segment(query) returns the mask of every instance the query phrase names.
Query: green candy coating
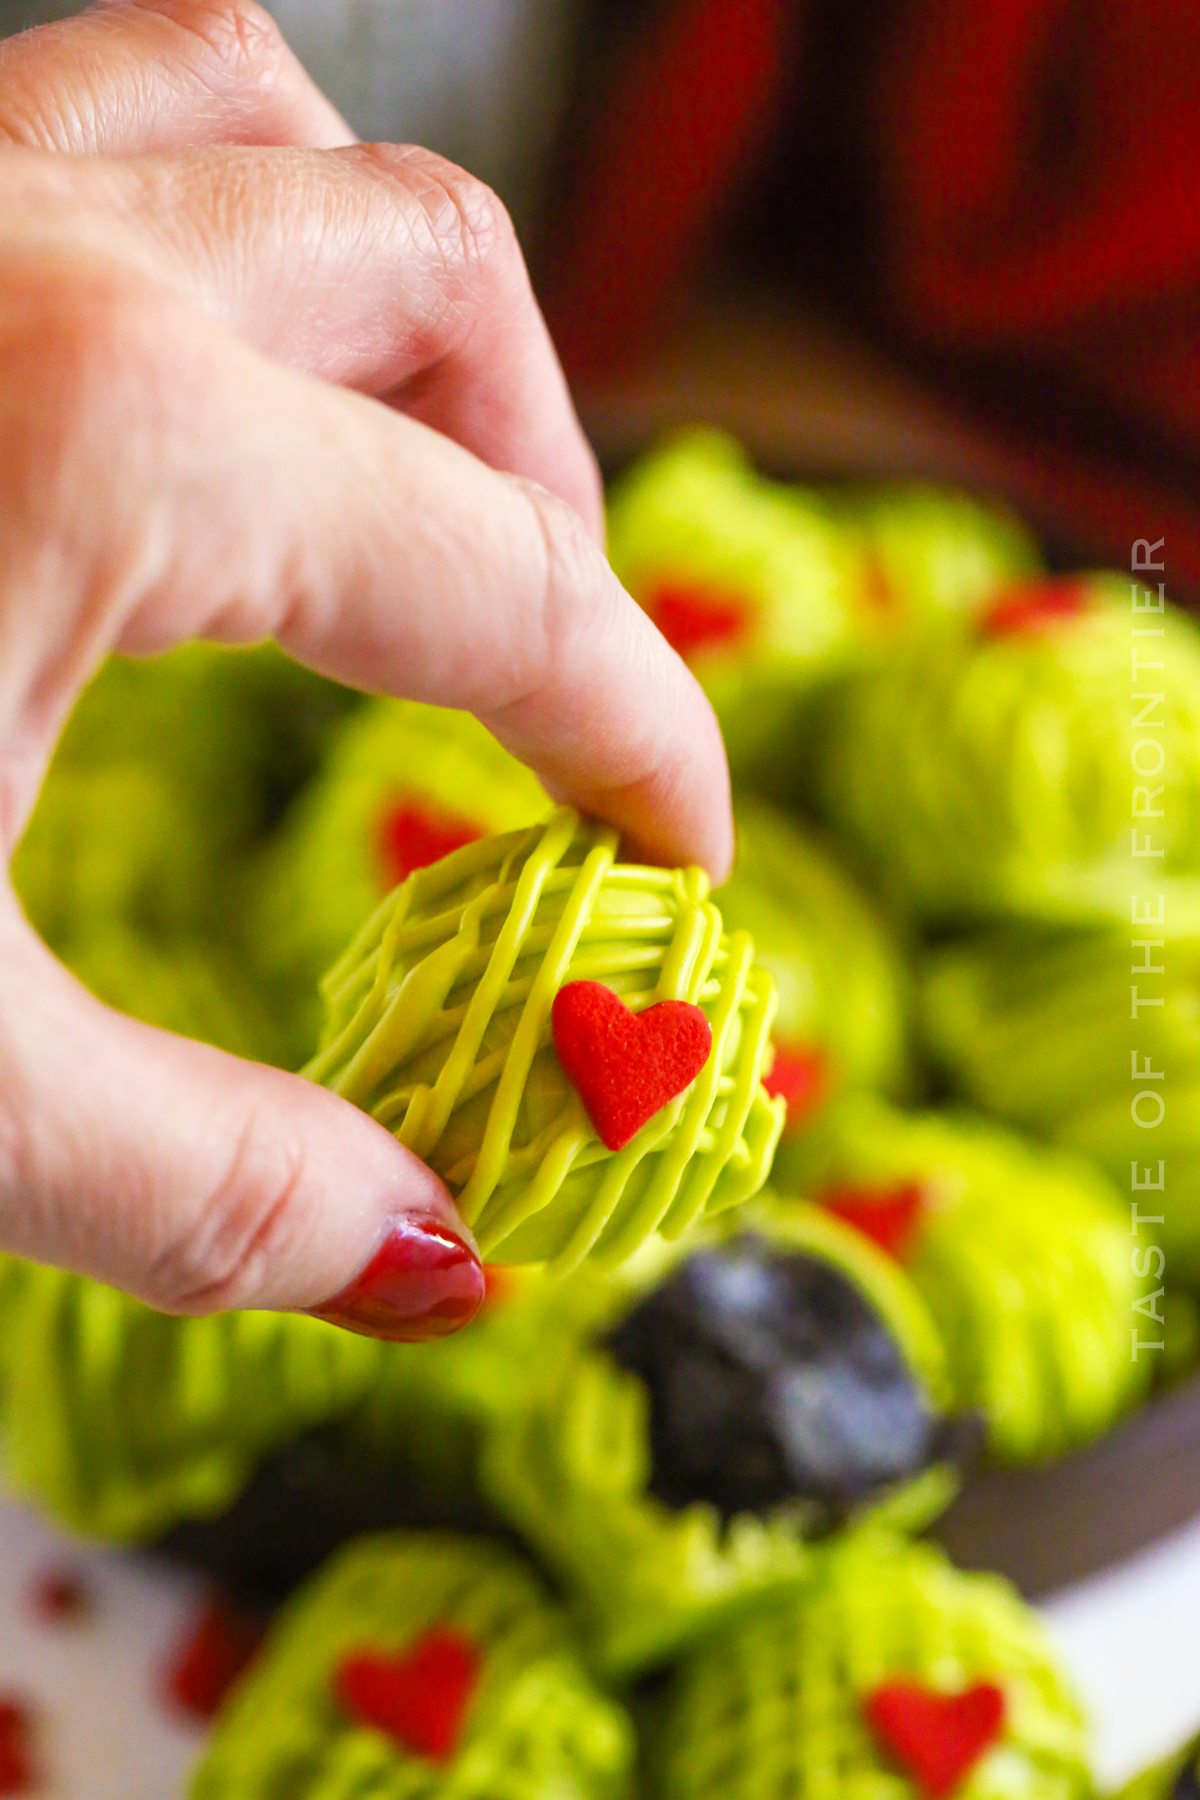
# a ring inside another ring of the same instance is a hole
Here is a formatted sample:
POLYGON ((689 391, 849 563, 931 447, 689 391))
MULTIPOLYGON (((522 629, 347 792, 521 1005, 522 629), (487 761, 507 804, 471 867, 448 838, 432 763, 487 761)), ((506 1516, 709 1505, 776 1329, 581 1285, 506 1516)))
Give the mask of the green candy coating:
MULTIPOLYGON (((929 953, 921 989, 921 1024, 929 1054, 957 1092, 969 1101, 1091 1155, 1128 1194, 1134 1162, 1140 1180, 1159 1180, 1158 1159, 1165 1161, 1167 1189, 1136 1196, 1145 1215, 1162 1214, 1162 1226, 1143 1225, 1138 1234, 1143 1243, 1157 1238, 1165 1248, 1170 1279, 1200 1284, 1200 937, 1175 940, 1166 914, 1161 923, 1126 924, 1120 929, 1069 934, 999 931, 982 934, 929 953), (1141 997, 1164 1000, 1132 1015, 1131 990, 1136 986, 1141 997), (1156 1072, 1158 1078, 1131 1079, 1135 1067, 1156 1072), (1139 961, 1157 972, 1138 974, 1139 961)), ((1139 911, 1157 916, 1157 898, 1142 901, 1139 911)))
POLYGON ((1116 1800, 1173 1800, 1179 1784, 1190 1767, 1193 1787, 1200 1782, 1200 1738, 1195 1738, 1168 1757, 1140 1772, 1119 1791, 1116 1800))
POLYGON ((248 939, 257 964, 282 991, 283 1002, 298 1010, 297 1035, 311 1053, 321 1019, 314 994, 317 982, 393 886, 380 838, 388 811, 404 802, 430 808, 435 815, 460 820, 484 836, 535 823, 552 807, 536 776, 508 754, 470 714, 408 701, 381 699, 368 702, 342 725, 315 778, 299 796, 262 859, 250 908, 248 939))
POLYGON ((757 959, 774 976, 779 996, 773 1036, 781 1043, 815 1047, 828 1065, 822 1099, 846 1088, 878 1089, 893 1095, 904 1092, 909 1080, 906 1034, 907 981, 900 955, 878 913, 819 840, 767 802, 744 794, 736 802, 737 854, 734 873, 716 897, 728 930, 748 929, 754 941, 757 959))
POLYGON ((983 1413, 992 1454, 1013 1462, 1050 1458, 1101 1433, 1143 1396, 1150 1376, 1148 1358, 1131 1359, 1131 1326, 1139 1321, 1132 1305, 1146 1286, 1131 1269, 1128 1215, 1104 1175, 1077 1157, 1024 1142, 1014 1134, 971 1116, 900 1113, 873 1096, 859 1095, 840 1101, 786 1157, 773 1176, 779 1188, 815 1199, 835 1188, 868 1196, 915 1182, 922 1192, 922 1209, 904 1264, 944 1337, 957 1407, 983 1413))
MULTIPOLYGON (((564 1348, 542 1377, 542 1389, 516 1421, 493 1433, 485 1449, 481 1479, 489 1499, 558 1574, 597 1667, 620 1679, 667 1662, 685 1644, 769 1594, 806 1580, 811 1552, 803 1537, 808 1524, 802 1500, 759 1516, 744 1512, 723 1525, 717 1510, 703 1501, 672 1510, 650 1492, 649 1392, 638 1376, 622 1368, 594 1337, 564 1348)), ((900 1270, 858 1234, 818 1211, 764 1201, 745 1209, 737 1221, 788 1251, 800 1251, 829 1263, 852 1281, 887 1327, 935 1412, 945 1410, 949 1390, 941 1341, 921 1299, 900 1270)), ((937 1464, 866 1502, 866 1510, 903 1528, 920 1529, 951 1502, 958 1476, 947 1464, 937 1464)), ((683 1248, 647 1247, 640 1262, 629 1266, 601 1325, 611 1326, 678 1261, 683 1248)), ((707 1239, 691 1237, 689 1248, 703 1248, 707 1239)))
POLYGON ((384 1346, 301 1315, 247 1311, 192 1318, 169 1317, 95 1281, 46 1267, 0 1259, 4 1315, 0 1324, 0 1444, 6 1485, 85 1534, 120 1540, 150 1540, 182 1519, 217 1515, 235 1499, 261 1459, 308 1429, 346 1413, 376 1382, 384 1346))
POLYGON ((635 1746, 632 1724, 621 1708, 592 1685, 578 1660, 561 1614, 550 1605, 530 1572, 509 1553, 492 1545, 440 1535, 389 1534, 361 1540, 338 1555, 283 1609, 258 1660, 226 1703, 190 1789, 191 1800, 343 1800, 353 1795, 382 1800, 623 1800, 631 1792, 635 1746), (382 1732, 352 1721, 338 1705, 334 1681, 341 1658, 359 1652, 400 1655, 436 1626, 463 1635, 483 1658, 454 1752, 445 1762, 418 1756, 382 1732))
POLYGON ((763 1186, 781 1127, 783 1107, 760 1087, 776 993, 744 932, 726 938, 701 870, 670 871, 616 863, 616 832, 586 824, 564 807, 541 826, 472 844, 409 877, 385 902, 323 983, 328 1014, 321 1050, 305 1072, 371 1113, 447 1181, 486 1258, 511 1262, 552 1260, 560 1273, 591 1253, 615 1265, 654 1231, 675 1238, 698 1216, 739 1204, 763 1186), (698 1004, 712 1025, 713 1053, 691 1085, 660 1109, 621 1151, 607 1151, 559 1064, 550 1037, 550 1007, 564 983, 602 981, 635 1012, 667 998, 698 1004))
POLYGON ((979 1758, 954 1791, 957 1800, 1088 1800, 1092 1793, 1083 1710, 1061 1674, 1037 1616, 996 1576, 959 1573, 936 1548, 865 1528, 814 1552, 809 1582, 705 1640, 677 1670, 660 1724, 650 1791, 656 1800, 840 1800, 923 1800, 922 1789, 879 1749, 863 1713, 865 1700, 892 1679, 914 1681, 951 1695, 983 1681, 1002 1687, 1007 1710, 1001 1738, 979 1758))
POLYGON ((1131 771, 1131 622, 1127 579, 1096 577, 1088 584, 1085 610, 1007 632, 941 629, 901 647, 886 665, 848 675, 825 697, 812 731, 813 785, 819 807, 896 909, 919 920, 936 923, 1006 917, 1079 924, 1129 918, 1131 883, 1167 896, 1166 914, 1176 934, 1200 929, 1200 634, 1189 618, 1167 607, 1164 640, 1149 652, 1170 665, 1158 730, 1145 734, 1165 750, 1165 819, 1146 821, 1152 845, 1165 853, 1151 862, 1131 863, 1131 787, 1144 777, 1131 771))

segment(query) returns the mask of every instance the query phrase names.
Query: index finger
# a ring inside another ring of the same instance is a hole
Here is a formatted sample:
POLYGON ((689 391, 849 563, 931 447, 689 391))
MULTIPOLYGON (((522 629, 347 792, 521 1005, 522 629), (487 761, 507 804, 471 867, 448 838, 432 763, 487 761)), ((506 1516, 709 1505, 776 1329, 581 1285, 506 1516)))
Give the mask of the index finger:
MULTIPOLYGON (((0 665, 0 741, 25 742, 59 717, 72 672, 60 653, 56 687, 41 647, 69 642, 83 596, 90 644, 147 653, 194 636, 246 643, 272 636, 308 665, 355 686, 471 710, 556 792, 609 819, 664 863, 699 862, 720 879, 732 858, 728 773, 716 719, 694 677, 620 585, 574 509, 528 481, 499 473, 441 434, 366 397, 284 368, 145 281, 101 292, 59 260, 0 339, 14 391, 33 398, 48 442, 62 441, 63 469, 39 464, 39 483, 0 485, 0 531, 13 569, 29 571, 14 618, 37 621, 37 632, 15 631, 0 665), (104 405, 83 403, 102 388, 104 405)), ((17 467, 27 434, 23 407, 13 407, 9 437, 0 411, 0 465, 17 467)))

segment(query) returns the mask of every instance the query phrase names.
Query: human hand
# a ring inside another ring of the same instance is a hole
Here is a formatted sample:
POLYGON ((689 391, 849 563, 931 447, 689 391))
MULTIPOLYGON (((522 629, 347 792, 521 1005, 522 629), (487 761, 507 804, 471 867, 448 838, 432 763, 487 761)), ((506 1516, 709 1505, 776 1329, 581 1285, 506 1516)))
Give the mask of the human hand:
MULTIPOLYGON (((503 208, 473 179, 421 149, 358 146, 250 0, 114 0, 0 47, 0 310, 0 842, 9 860, 74 697, 107 651, 150 652, 193 636, 245 643, 273 635, 296 658, 347 683, 470 709, 556 793, 614 821, 651 855, 725 871, 732 850, 727 778, 716 722, 692 678, 613 578, 596 544, 603 531, 599 484, 503 208)), ((483 1293, 475 1252, 441 1182, 370 1119, 322 1089, 118 1017, 94 1000, 48 955, 5 884, 0 889, 0 1246, 97 1276, 170 1311, 318 1307, 341 1291, 343 1322, 404 1336, 434 1335, 466 1322, 483 1293)))

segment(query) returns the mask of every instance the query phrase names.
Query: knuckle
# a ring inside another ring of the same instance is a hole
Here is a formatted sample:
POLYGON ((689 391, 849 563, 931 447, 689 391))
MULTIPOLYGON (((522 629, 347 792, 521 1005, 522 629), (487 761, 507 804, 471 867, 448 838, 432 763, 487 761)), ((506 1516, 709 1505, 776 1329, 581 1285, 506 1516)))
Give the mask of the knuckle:
POLYGON ((279 78, 290 56, 277 21, 255 0, 148 0, 143 0, 144 9, 158 12, 190 36, 213 71, 221 77, 222 85, 269 87, 279 78))
POLYGON ((497 193, 484 182, 436 153, 409 146, 369 145, 360 152, 365 161, 398 185, 408 202, 414 234, 424 240, 423 246, 454 284, 473 290, 518 282, 525 287, 524 263, 510 215, 497 193))
POLYGON ((609 613, 617 590, 615 580, 574 509, 532 480, 516 478, 530 505, 544 550, 542 612, 546 633, 552 647, 560 645, 566 637, 594 627, 598 616, 609 613))
POLYGON ((513 645, 511 690, 505 704, 524 704, 592 651, 611 625, 617 589, 615 580, 573 508, 536 483, 524 478, 510 478, 529 506, 540 556, 529 611, 521 613, 519 642, 513 645))
POLYGON ((153 1303, 171 1312, 197 1314, 254 1306, 272 1272, 287 1256, 294 1234, 295 1199, 305 1177, 304 1151, 252 1118, 241 1135, 225 1171, 189 1228, 160 1251, 149 1274, 153 1303))

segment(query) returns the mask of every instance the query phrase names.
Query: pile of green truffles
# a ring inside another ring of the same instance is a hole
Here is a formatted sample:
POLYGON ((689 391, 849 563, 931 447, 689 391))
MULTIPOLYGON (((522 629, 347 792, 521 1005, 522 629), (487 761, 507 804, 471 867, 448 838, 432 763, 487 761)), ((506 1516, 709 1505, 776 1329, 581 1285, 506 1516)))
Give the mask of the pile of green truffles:
MULTIPOLYGON (((423 704, 351 694, 264 648, 110 660, 79 702, 11 871, 28 918, 99 999, 148 1022, 301 1073, 361 1108, 438 1173, 482 1248, 488 1298, 459 1336, 424 1345, 381 1343, 309 1317, 251 1313, 175 1319, 82 1277, 0 1256, 0 1473, 4 1488, 97 1540, 160 1547, 276 1615, 260 1655, 226 1698, 192 1785, 204 1800, 1093 1800, 1085 1718, 1036 1616, 999 1576, 958 1571, 925 1536, 976 1470, 1080 1457, 1200 1362, 1200 635, 1189 616, 1125 575, 1048 573, 1033 535, 1000 503, 926 487, 803 487, 765 478, 727 437, 700 429, 656 445, 612 484, 609 547, 616 574, 701 681, 723 729, 734 778, 738 858, 728 883, 630 861, 613 828, 561 805, 472 718, 423 704)), ((1138 1778, 1127 1800, 1198 1800, 1194 1744, 1138 1778)))

